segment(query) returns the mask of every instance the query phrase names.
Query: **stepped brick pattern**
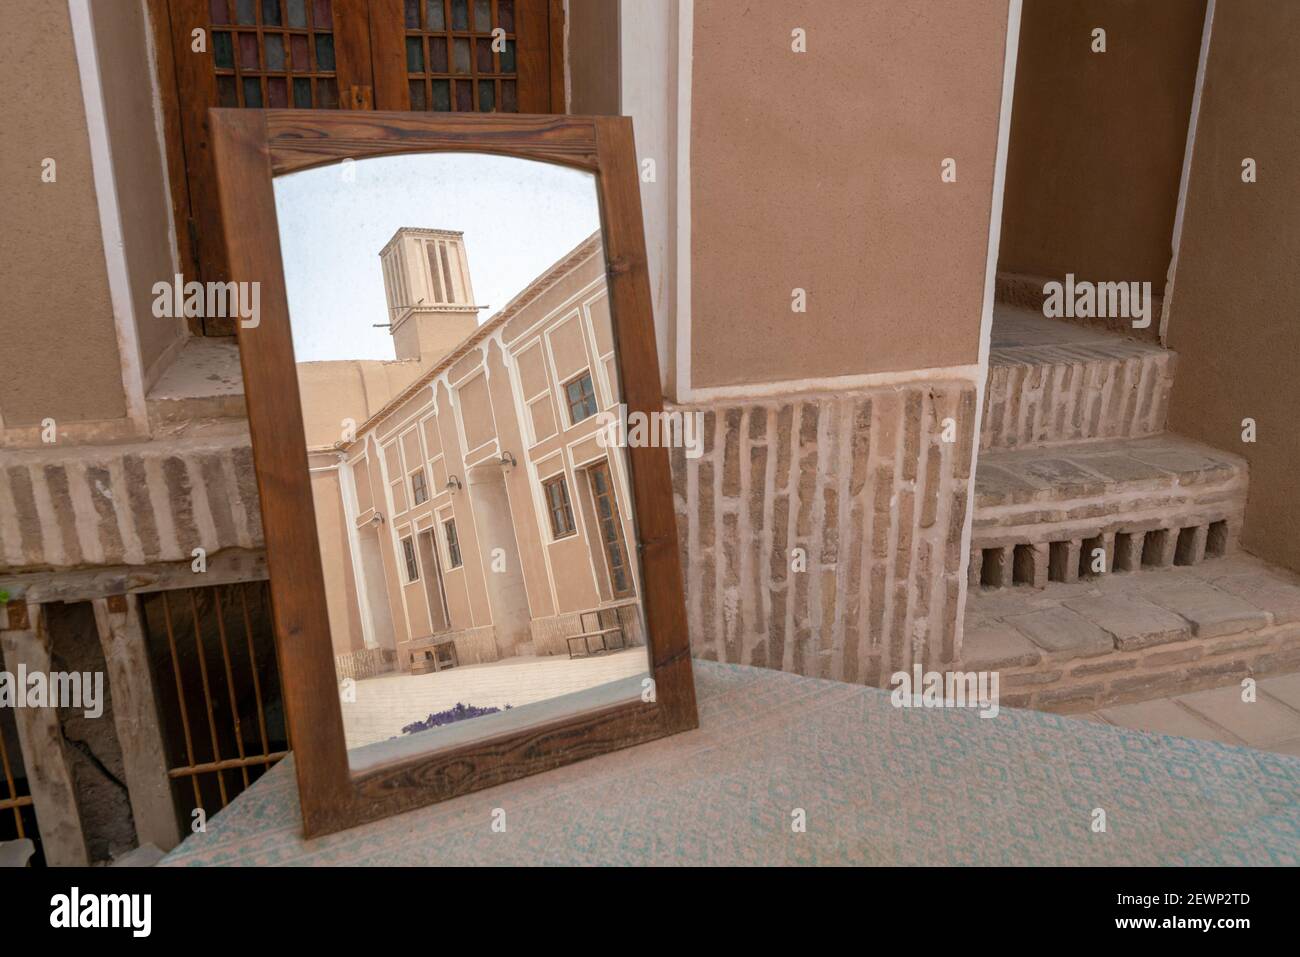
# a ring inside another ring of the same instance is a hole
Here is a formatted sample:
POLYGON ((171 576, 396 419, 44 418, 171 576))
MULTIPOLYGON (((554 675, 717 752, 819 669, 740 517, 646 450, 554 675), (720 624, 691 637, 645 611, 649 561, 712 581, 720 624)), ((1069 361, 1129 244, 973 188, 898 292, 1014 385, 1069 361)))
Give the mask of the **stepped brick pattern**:
POLYGON ((1300 578, 1237 551, 1250 478, 1244 458, 1164 432, 1175 357, 1156 345, 1043 318, 1040 313, 1001 304, 995 309, 989 377, 976 471, 962 667, 974 671, 999 671, 1002 704, 1065 712, 1082 712, 1237 684, 1245 679, 1300 670, 1300 578))
POLYGON ((1243 553, 1196 566, 1103 575, 1066 584, 1051 583, 1042 591, 973 591, 967 605, 962 667, 970 670, 999 670, 1002 705, 1062 712, 1079 712, 1203 689, 1300 669, 1300 578, 1243 553))
POLYGON ((1092 572, 1100 550, 1108 572, 1198 563, 1208 554, 1225 554, 1236 545, 1244 513, 1248 480, 1246 463, 1240 457, 1168 434, 1134 440, 1094 442, 1053 448, 984 453, 978 462, 970 570, 970 582, 992 588, 1023 584, 1041 587, 1049 580, 1069 582, 1092 572))
POLYGON ((189 561, 195 548, 202 547, 211 555, 224 548, 258 549, 263 545, 260 509, 247 425, 239 420, 207 426, 169 441, 120 445, 59 447, 6 451, 0 473, 0 572, 189 561))
POLYGON ((995 315, 981 431, 981 450, 1010 449, 1106 438, 1139 437, 1164 431, 1174 374, 1175 354, 1148 343, 1089 331, 1024 310, 999 306, 995 315))
POLYGON ((961 568, 962 540, 974 430, 975 389, 969 384, 948 383, 821 395, 798 395, 720 405, 674 407, 704 413, 704 453, 697 459, 673 449, 675 497, 693 651, 699 657, 878 685, 895 670, 954 661, 958 650, 958 616, 965 586, 961 568), (944 441, 944 420, 953 419, 955 442, 944 441))

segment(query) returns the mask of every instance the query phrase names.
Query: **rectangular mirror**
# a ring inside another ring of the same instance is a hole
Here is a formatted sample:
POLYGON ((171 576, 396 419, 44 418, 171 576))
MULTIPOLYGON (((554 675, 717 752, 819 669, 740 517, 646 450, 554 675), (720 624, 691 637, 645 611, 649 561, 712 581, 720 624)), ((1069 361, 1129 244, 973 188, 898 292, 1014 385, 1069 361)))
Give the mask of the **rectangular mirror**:
POLYGON ((629 121, 617 118, 485 117, 214 111, 216 153, 233 281, 259 283, 262 314, 239 331, 284 678, 307 832, 330 830, 696 725, 667 455, 662 445, 627 449, 620 426, 629 414, 662 411, 629 121))
POLYGON ((536 724, 558 715, 640 697, 649 675, 625 448, 607 448, 605 422, 616 417, 620 394, 594 173, 526 159, 477 153, 423 153, 369 158, 277 176, 274 189, 311 484, 349 763, 354 768, 536 724))

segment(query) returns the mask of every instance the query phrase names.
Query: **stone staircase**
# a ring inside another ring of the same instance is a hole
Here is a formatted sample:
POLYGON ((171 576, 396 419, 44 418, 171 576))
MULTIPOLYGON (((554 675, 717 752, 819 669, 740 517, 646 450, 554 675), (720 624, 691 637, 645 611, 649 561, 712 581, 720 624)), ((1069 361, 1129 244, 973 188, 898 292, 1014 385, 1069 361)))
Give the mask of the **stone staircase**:
POLYGON ((963 669, 1000 671, 1004 704, 1072 712, 1234 683, 1243 677, 1300 670, 1300 577, 1236 551, 1246 502, 1249 472, 1243 458, 1164 431, 1176 356, 1156 345, 1045 318, 1039 313, 1000 304, 995 310, 972 527, 969 591, 961 656, 963 669))
POLYGON ((1243 458, 1164 432, 1176 356, 1160 347, 1047 319, 1030 311, 1001 306, 995 312, 976 485, 969 584, 987 588, 1067 582, 1094 575, 1200 562, 1204 557, 1229 553, 1238 541, 1249 479, 1243 458))

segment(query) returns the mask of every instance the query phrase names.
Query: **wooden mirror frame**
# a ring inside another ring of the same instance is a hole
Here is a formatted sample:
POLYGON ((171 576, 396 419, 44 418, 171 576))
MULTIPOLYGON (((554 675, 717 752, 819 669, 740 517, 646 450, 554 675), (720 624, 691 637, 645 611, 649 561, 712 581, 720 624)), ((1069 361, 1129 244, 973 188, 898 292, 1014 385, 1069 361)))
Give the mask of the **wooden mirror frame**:
POLYGON ((261 282, 260 323, 237 331, 270 578, 277 651, 306 837, 325 834, 698 726, 668 453, 664 447, 628 447, 654 702, 629 701, 357 772, 349 768, 311 488, 277 221, 272 177, 344 160, 423 152, 479 152, 536 160, 592 172, 596 180, 622 399, 630 412, 660 413, 662 401, 631 120, 623 117, 530 116, 214 109, 209 111, 223 228, 232 280, 261 282))

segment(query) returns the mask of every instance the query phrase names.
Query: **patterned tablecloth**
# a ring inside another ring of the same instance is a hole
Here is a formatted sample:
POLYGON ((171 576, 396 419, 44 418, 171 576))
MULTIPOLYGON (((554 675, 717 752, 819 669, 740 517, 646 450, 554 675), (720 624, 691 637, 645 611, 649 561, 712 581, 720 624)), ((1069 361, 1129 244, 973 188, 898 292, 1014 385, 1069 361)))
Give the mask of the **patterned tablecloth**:
POLYGON ((295 777, 287 759, 165 858, 163 865, 772 864, 1076 864, 1300 864, 1300 759, 1215 743, 1150 734, 1041 713, 1006 708, 990 720, 969 709, 895 709, 884 691, 761 669, 696 661, 701 729, 311 841, 302 840, 295 777), (1097 807, 1106 812, 1106 832, 1090 827, 1097 807), (491 829, 495 808, 505 811, 505 832, 491 829), (801 808, 807 831, 794 830, 801 808))

